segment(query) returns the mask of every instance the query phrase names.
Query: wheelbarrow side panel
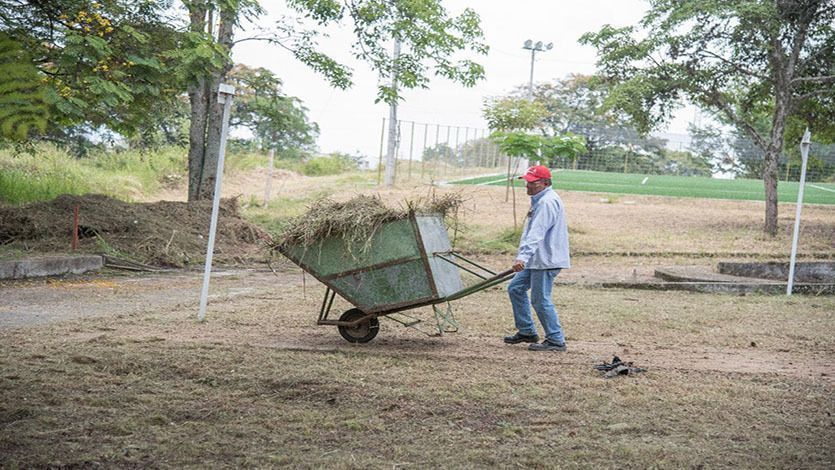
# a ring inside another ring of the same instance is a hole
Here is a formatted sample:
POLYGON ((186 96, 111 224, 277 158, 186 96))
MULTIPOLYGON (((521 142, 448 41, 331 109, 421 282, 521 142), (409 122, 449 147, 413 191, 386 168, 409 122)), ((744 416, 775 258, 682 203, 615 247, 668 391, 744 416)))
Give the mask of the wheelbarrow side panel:
POLYGON ((423 248, 413 218, 387 222, 372 236, 369 247, 364 250, 361 243, 350 245, 340 237, 330 237, 311 247, 281 246, 281 252, 332 290, 366 313, 382 312, 413 304, 424 303, 437 298, 423 248))
POLYGON ((382 267, 375 267, 373 270, 344 275, 334 278, 327 279, 327 284, 334 290, 338 292, 349 301, 366 313, 377 313, 417 303, 429 301, 435 298, 422 259, 419 258, 382 267))
POLYGON ((451 246, 445 225, 441 216, 433 215, 417 215, 416 221, 431 275, 438 298, 442 298, 459 291, 464 287, 459 271, 457 267, 433 255, 435 253, 447 253, 451 250, 451 246))
POLYGON ((412 225, 409 220, 398 220, 384 224, 373 236, 367 249, 363 250, 364 241, 350 244, 340 237, 330 237, 311 247, 292 246, 283 246, 281 251, 287 257, 320 280, 343 273, 366 269, 397 260, 413 258, 420 258, 421 254, 412 225))

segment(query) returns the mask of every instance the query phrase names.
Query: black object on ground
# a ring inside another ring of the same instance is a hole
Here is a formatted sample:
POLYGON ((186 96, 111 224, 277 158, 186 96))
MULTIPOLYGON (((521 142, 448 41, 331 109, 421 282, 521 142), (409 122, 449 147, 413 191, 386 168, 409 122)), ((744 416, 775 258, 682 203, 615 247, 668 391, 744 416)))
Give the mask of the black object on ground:
POLYGON ((637 367, 634 366, 633 362, 623 362, 618 356, 614 356, 611 363, 605 362, 594 366, 595 369, 605 373, 604 378, 612 378, 621 375, 628 375, 646 371, 646 369, 637 367))

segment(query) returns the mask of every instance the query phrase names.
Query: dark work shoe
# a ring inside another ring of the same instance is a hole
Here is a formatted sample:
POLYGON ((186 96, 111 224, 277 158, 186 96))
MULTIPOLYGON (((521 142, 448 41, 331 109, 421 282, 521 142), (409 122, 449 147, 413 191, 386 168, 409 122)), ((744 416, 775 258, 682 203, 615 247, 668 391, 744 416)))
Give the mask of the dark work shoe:
POLYGON ((521 334, 517 332, 516 334, 509 336, 504 337, 504 342, 508 344, 516 344, 524 342, 527 343, 536 343, 539 341, 539 337, 536 334, 530 335, 521 334))
POLYGON ((566 344, 559 344, 546 339, 542 343, 534 344, 529 345, 528 349, 532 351, 558 351, 563 352, 567 350, 566 344))

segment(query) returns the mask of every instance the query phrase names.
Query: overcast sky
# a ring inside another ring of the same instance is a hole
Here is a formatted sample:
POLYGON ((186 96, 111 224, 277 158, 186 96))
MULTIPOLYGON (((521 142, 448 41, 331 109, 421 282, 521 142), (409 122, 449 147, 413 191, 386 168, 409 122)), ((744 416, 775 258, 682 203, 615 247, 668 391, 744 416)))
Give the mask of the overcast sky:
MULTIPOLYGON (((480 113, 484 98, 508 93, 517 86, 527 85, 530 72, 530 51, 521 48, 526 39, 555 43, 551 51, 537 52, 534 70, 534 82, 545 82, 574 73, 591 74, 595 69, 596 52, 592 47, 578 45, 577 40, 585 32, 596 31, 603 25, 625 26, 639 22, 647 6, 642 0, 593 0, 583 1, 551 0, 481 1, 443 0, 447 11, 454 16, 468 6, 480 15, 486 43, 490 48, 488 56, 475 56, 476 61, 485 66, 486 78, 474 87, 466 88, 441 78, 433 78, 429 90, 414 90, 403 93, 405 98, 399 105, 398 117, 403 120, 483 129, 487 126, 480 113)), ((276 73, 284 82, 284 92, 301 99, 309 110, 309 118, 320 125, 319 149, 324 152, 338 151, 368 155, 374 160, 378 154, 382 119, 388 116, 388 105, 374 103, 379 78, 369 67, 352 59, 350 55, 351 32, 347 30, 333 31, 330 37, 321 41, 323 51, 352 67, 354 86, 346 91, 334 89, 319 75, 297 61, 285 50, 256 41, 244 42, 234 47, 235 61, 254 67, 264 67, 276 73)), ((284 0, 261 0, 268 15, 258 21, 266 26, 287 12, 284 0)), ((670 132, 686 132, 686 120, 693 118, 683 113, 669 128, 670 132)), ((247 36, 248 31, 237 33, 238 38, 247 36)))

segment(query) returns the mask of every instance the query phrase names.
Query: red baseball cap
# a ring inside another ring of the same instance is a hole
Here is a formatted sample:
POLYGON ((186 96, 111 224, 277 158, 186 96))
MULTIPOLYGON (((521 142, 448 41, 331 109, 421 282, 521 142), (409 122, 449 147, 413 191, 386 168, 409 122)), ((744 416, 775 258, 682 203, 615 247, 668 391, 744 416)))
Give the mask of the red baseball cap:
POLYGON ((542 165, 537 165, 529 168, 525 174, 519 177, 520 179, 524 179, 528 182, 533 182, 542 179, 551 179, 551 174, 550 170, 546 167, 542 165))

